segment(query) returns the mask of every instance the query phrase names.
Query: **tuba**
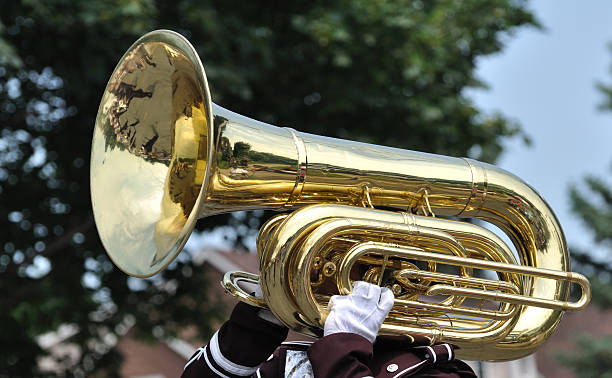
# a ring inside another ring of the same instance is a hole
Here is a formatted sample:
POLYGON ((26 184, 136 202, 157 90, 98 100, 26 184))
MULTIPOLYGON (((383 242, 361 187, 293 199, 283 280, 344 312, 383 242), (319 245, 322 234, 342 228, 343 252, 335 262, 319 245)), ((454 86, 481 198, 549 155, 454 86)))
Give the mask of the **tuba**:
POLYGON ((591 299, 589 283, 582 275, 570 272, 570 261, 563 232, 551 208, 528 184, 500 168, 469 159, 449 157, 317 136, 252 120, 212 103, 204 68, 195 50, 185 38, 174 32, 161 30, 144 35, 129 48, 116 67, 103 94, 94 129, 90 170, 92 206, 100 238, 113 263, 130 276, 148 277, 164 269, 179 254, 199 217, 240 210, 269 209, 281 211, 260 229, 257 242, 261 273, 227 272, 221 285, 229 292, 247 303, 268 307, 279 320, 297 332, 320 337, 330 295, 350 292, 353 280, 364 280, 389 287, 397 299, 379 334, 409 343, 449 342, 460 347, 456 355, 467 360, 512 360, 531 353, 552 334, 565 311, 583 309, 591 299), (254 298, 240 286, 241 281, 261 283, 263 299, 254 298), (510 243, 480 224, 487 222, 501 229, 510 243), (571 284, 580 289, 579 299, 569 300, 571 284), (458 219, 479 220, 477 224, 458 219))

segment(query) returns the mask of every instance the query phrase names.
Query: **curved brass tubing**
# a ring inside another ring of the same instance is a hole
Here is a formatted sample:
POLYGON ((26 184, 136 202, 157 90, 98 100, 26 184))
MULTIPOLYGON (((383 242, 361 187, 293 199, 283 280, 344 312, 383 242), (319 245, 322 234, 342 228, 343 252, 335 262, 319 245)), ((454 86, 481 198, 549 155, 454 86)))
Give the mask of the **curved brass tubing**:
MULTIPOLYGON (((476 259, 463 260, 483 269, 490 263, 503 272, 511 269, 515 262, 512 253, 496 235, 487 230, 472 224, 447 220, 415 216, 398 213, 337 205, 315 205, 296 211, 277 227, 273 240, 268 242, 262 254, 261 282, 265 298, 274 314, 292 328, 305 333, 317 335, 326 312, 314 298, 309 285, 310 260, 325 239, 338 236, 333 223, 345 223, 347 227, 357 228, 360 223, 381 223, 389 234, 399 227, 414 235, 405 239, 406 245, 414 244, 414 238, 424 238, 426 229, 435 229, 451 235, 457 239, 472 235, 471 239, 490 240, 498 254, 492 259, 503 262, 496 264, 476 259)), ((451 331, 444 319, 433 321, 428 318, 428 325, 422 323, 413 329, 394 321, 383 326, 383 333, 419 335, 434 341, 444 340, 461 343, 461 358, 482 359, 485 348, 487 359, 498 360, 518 358, 507 354, 492 355, 491 350, 500 351, 500 345, 507 345, 516 327, 519 317, 512 321, 487 327, 482 322, 466 321, 471 330, 465 332, 451 331), (430 331, 424 331, 429 326, 430 331)), ((541 272, 545 276, 561 277, 577 282, 570 274, 518 268, 519 273, 541 272)), ((557 303, 554 307, 559 311, 563 309, 572 310, 583 307, 590 291, 586 290, 578 305, 565 307, 557 303)), ((451 259, 460 258, 463 253, 456 253, 459 257, 434 253, 429 255, 448 263, 451 259)), ((521 286, 522 281, 532 282, 536 281, 519 279, 518 284, 523 295, 528 295, 534 288, 521 286)), ((553 285, 562 285, 568 282, 556 281, 553 285)), ((446 289, 443 285, 431 290, 446 289)), ((519 311, 525 312, 525 305, 519 311)), ((537 277, 540 281, 546 278, 537 277)))
POLYGON ((248 293, 239 286, 239 282, 247 282, 255 285, 259 283, 259 276, 256 274, 239 271, 229 271, 225 273, 220 285, 225 289, 227 293, 240 300, 252 306, 263 308, 267 308, 266 302, 262 299, 256 297, 248 293))

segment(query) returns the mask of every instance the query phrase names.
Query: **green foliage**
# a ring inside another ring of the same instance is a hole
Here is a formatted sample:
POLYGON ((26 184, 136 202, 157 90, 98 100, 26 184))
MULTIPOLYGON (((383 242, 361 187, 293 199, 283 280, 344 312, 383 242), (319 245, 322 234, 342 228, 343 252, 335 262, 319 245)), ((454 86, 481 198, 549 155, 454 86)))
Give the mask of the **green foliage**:
MULTIPOLYGON (((612 252, 612 191, 610 185, 604 179, 588 175, 584 180, 582 189, 575 185, 570 187, 570 199, 573 211, 578 215, 592 232, 596 247, 608 253, 612 252)), ((569 367, 580 377, 612 377, 612 337, 607 336, 598 338, 585 334, 577 339, 577 352, 559 354, 558 358, 560 362, 569 367)), ((577 248, 572 248, 572 258, 575 268, 589 277, 592 289, 592 304, 604 309, 612 307, 612 263, 594 257, 593 251, 584 251, 577 248)), ((600 106, 601 110, 612 111, 612 87, 599 82, 598 87, 606 98, 600 106)))
MULTIPOLYGON (((65 375, 83 376, 99 370, 102 375, 115 375, 121 359, 112 348, 112 339, 119 335, 126 319, 134 319, 142 334, 172 333, 194 323, 204 337, 209 331, 209 319, 219 313, 217 304, 207 293, 207 281, 186 254, 153 280, 128 278, 108 261, 98 238, 90 209, 88 159, 95 114, 107 80, 121 54, 142 34, 156 28, 174 29, 192 40, 204 62, 215 103, 254 118, 308 132, 456 156, 468 156, 493 162, 500 153, 502 139, 520 134, 519 126, 498 114, 484 114, 463 94, 466 87, 484 86, 473 74, 477 58, 500 51, 505 38, 520 26, 537 24, 521 0, 405 1, 364 0, 327 2, 296 1, 267 2, 180 0, 174 2, 147 0, 21 0, 0 0, 0 229, 0 322, 3 326, 0 360, 0 376, 38 376, 36 358, 44 354, 34 337, 66 323, 79 327, 72 339, 83 351, 75 366, 64 360, 65 375)), ((260 213, 205 218, 197 226, 202 230, 228 224, 236 229, 237 243, 261 223, 260 213)))
POLYGON ((564 354, 559 356, 559 359, 563 365, 570 367, 576 372, 579 377, 586 378, 608 378, 612 377, 612 336, 607 336, 595 339, 591 336, 581 336, 576 339, 578 353, 564 354))
MULTIPOLYGON (((591 176, 586 176, 580 188, 575 185, 570 187, 570 199, 573 211, 578 215, 593 233, 593 237, 597 247, 612 253, 612 187, 607 179, 591 176)), ((612 285, 612 264, 608 261, 601 261, 590 253, 575 247, 572 251, 572 257, 577 266, 591 278, 593 289, 593 302, 601 307, 612 307, 612 297, 609 290, 612 285)), ((612 87, 598 82, 598 86, 605 98, 599 108, 605 111, 612 111, 612 87)), ((610 51, 612 52, 612 45, 610 51)))
MULTIPOLYGON (((570 198, 573 210, 584 222, 592 232, 596 245, 603 250, 609 250, 612 243, 612 192, 604 179, 590 176, 585 178, 583 184, 586 188, 580 191, 577 186, 570 187, 570 198)), ((612 307, 612 297, 610 289, 612 282, 612 264, 606 261, 601 261, 588 251, 584 251, 578 248, 572 248, 572 259, 576 267, 590 278, 593 292, 593 298, 592 302, 602 308, 612 307)))
POLYGON ((570 195, 573 211, 577 213, 590 227, 594 234, 594 238, 597 243, 612 242, 612 192, 605 182, 599 178, 591 176, 585 178, 584 184, 587 186, 588 192, 581 192, 575 187, 570 188, 570 195))
MULTIPOLYGON (((23 65, 23 63, 12 45, 4 40, 0 39, 0 66, 15 68, 21 68, 23 65)), ((0 21, 0 36, 6 31, 4 26, 0 21)))
MULTIPOLYGON (((597 88, 601 91, 604 96, 603 102, 599 105, 599 109, 605 111, 612 111, 612 84, 608 84, 601 82, 597 82, 597 88)), ((612 51, 612 41, 608 46, 611 53, 612 51)), ((610 67, 610 73, 612 76, 612 64, 610 67)))

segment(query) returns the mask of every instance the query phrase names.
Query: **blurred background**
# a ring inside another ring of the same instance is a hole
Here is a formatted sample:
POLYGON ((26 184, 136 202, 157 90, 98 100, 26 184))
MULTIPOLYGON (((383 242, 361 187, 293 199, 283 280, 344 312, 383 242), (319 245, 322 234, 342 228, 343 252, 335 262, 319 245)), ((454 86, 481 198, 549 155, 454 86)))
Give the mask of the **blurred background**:
POLYGON ((612 194, 611 165, 612 117, 612 7, 605 0, 586 3, 508 0, 386 1, 287 2, 107 0, 0 0, 0 331, 0 377, 59 376, 141 376, 153 374, 126 367, 162 362, 174 377, 171 367, 184 361, 177 356, 153 358, 162 344, 185 355, 185 341, 204 342, 226 316, 231 305, 218 288, 219 269, 231 263, 247 269, 258 227, 270 214, 263 212, 244 212, 201 219, 188 247, 170 267, 151 279, 130 278, 113 266, 101 246, 92 216, 89 191, 89 158, 92 129, 104 87, 122 53, 142 34, 160 27, 177 31, 192 41, 203 61, 215 103, 244 115, 273 124, 290 126, 300 131, 453 156, 465 156, 500 165, 532 184, 556 210, 571 248, 574 269, 590 276, 595 298, 582 319, 566 315, 578 328, 561 325, 560 339, 538 352, 537 365, 541 375, 600 377, 612 371, 612 331, 598 326, 612 324, 611 305, 612 194), (232 249, 243 254, 210 254, 220 258, 201 257, 203 249, 232 249), (139 347, 149 358, 134 356, 139 347))

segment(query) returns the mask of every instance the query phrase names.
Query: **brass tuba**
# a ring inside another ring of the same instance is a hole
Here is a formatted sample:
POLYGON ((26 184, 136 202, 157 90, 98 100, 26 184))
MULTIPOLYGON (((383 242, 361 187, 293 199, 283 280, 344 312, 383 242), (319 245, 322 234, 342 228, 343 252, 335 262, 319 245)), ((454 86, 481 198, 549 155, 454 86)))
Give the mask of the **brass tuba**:
POLYGON ((518 178, 494 166, 471 160, 410 151, 318 136, 257 122, 213 104, 202 64, 190 42, 175 32, 161 30, 146 34, 131 46, 114 69, 100 104, 93 136, 91 162, 91 197, 99 235, 112 261, 128 275, 150 277, 166 267, 182 249, 198 218, 222 212, 259 209, 296 210, 273 217, 261 228, 257 243, 260 260, 260 276, 241 272, 228 272, 222 283, 228 292, 254 305, 267 306, 287 326, 309 335, 320 336, 330 295, 350 291, 353 280, 362 279, 392 288, 397 300, 380 333, 414 343, 447 341, 460 346, 459 357, 486 360, 511 360, 531 353, 554 331, 564 311, 584 309, 590 299, 590 283, 581 275, 569 272, 570 262, 563 232, 551 209, 534 190, 518 178), (508 236, 511 246, 485 227, 455 219, 474 218, 495 225, 508 236), (264 299, 260 300, 240 289, 239 281, 260 281, 264 299), (573 302, 567 300, 572 282, 581 288, 580 298, 573 302))

